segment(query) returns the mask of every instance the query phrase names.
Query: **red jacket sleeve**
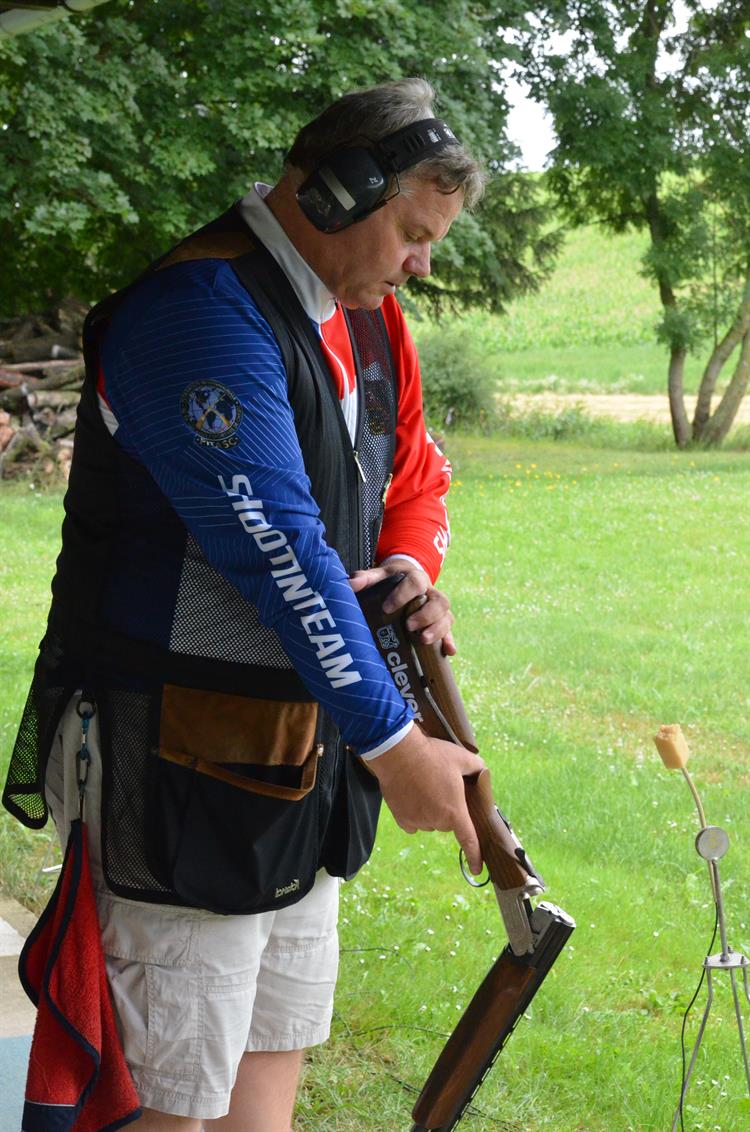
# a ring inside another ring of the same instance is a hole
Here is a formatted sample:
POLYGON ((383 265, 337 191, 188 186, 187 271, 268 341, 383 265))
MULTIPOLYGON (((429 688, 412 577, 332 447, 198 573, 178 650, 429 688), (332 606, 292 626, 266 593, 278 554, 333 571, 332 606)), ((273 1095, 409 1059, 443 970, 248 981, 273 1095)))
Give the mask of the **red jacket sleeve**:
POLYGON ((451 476, 450 465, 427 432, 423 416, 421 380, 416 349, 402 312, 395 298, 388 296, 381 307, 388 332, 397 375, 399 404, 393 476, 387 496, 383 523, 377 549, 378 562, 393 555, 406 555, 418 561, 434 582, 439 574, 449 542, 449 530, 445 499, 451 476))

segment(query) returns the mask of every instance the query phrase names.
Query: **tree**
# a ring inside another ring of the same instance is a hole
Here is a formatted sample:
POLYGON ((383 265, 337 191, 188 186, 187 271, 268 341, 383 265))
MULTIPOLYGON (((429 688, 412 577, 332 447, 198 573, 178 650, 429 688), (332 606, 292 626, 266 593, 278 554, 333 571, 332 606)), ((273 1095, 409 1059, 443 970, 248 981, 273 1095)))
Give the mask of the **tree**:
POLYGON ((698 0, 549 0, 535 7, 519 38, 523 74, 535 98, 549 106, 559 141, 551 156, 550 185, 566 215, 574 224, 596 221, 617 232, 632 227, 647 231, 650 243, 643 267, 658 287, 663 313, 658 335, 669 347, 668 389, 674 436, 679 447, 694 441, 716 445, 725 438, 749 383, 750 369, 750 14, 746 0, 719 0, 710 11, 698 0), (683 374, 687 352, 705 349, 707 357, 691 427, 685 406, 683 374), (730 362, 734 368, 720 401, 712 413, 719 377, 730 362), (685 26, 678 30, 677 19, 685 15, 685 26))
MULTIPOLYGON (((536 286, 555 250, 555 240, 543 231, 545 211, 533 188, 507 168, 514 151, 504 135, 508 104, 494 82, 500 53, 498 5, 485 0, 439 0, 427 6, 416 0, 222 0, 112 0, 105 8, 0 45, 0 239, 8 250, 0 278, 0 315, 46 305, 71 292, 91 301, 135 276, 155 255, 245 193, 254 179, 272 180, 279 172, 285 151, 299 126, 347 89, 410 74, 426 74, 440 91, 440 110, 475 152, 489 160, 496 174, 484 212, 461 220, 435 256, 439 281, 421 286, 424 300, 439 309, 447 303, 472 303, 499 310, 508 297, 536 286)), ((515 0, 504 0, 503 18, 513 17, 515 0)))

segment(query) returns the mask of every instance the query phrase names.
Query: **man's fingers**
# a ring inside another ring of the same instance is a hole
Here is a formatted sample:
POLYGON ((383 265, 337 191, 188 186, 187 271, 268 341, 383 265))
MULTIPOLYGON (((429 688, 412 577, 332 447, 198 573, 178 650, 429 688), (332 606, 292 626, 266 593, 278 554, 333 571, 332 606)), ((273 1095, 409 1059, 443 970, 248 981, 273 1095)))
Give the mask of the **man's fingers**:
POLYGON ((451 631, 450 630, 442 637, 443 650, 443 654, 447 656, 453 656, 457 654, 457 648, 451 631))
POLYGON ((470 870, 475 876, 481 872, 483 860, 479 843, 476 833, 467 812, 467 819, 466 823, 461 822, 454 830, 455 836, 462 849, 470 870))
POLYGON ((485 768, 485 762, 480 756, 464 747, 455 746, 456 751, 461 753, 456 755, 458 768, 461 774, 465 777, 476 775, 485 768))
MULTIPOLYGON (((432 644, 436 641, 442 641, 449 636, 454 617, 450 614, 430 624, 424 629, 419 634, 421 642, 427 645, 432 644)), ((449 652, 445 655, 451 655, 449 652)))
POLYGON ((425 593, 430 584, 429 577, 421 571, 411 570, 391 592, 383 603, 383 610, 387 613, 393 613, 400 609, 412 599, 425 593))
MULTIPOLYGON (((419 570, 411 570, 387 597, 383 604, 384 613, 391 614, 400 609, 415 597, 426 594, 428 600, 407 619, 406 626, 411 632, 419 632, 422 643, 428 645, 442 640, 444 656, 454 656, 457 651, 451 630, 452 625, 455 619, 446 596, 430 585, 428 576, 419 570)), ((393 572, 384 566, 357 571, 348 579, 353 592, 358 593, 382 580, 393 572)))
POLYGON ((407 618, 407 627, 414 632, 447 617, 452 621, 453 617, 448 599, 443 593, 433 588, 425 589, 427 600, 407 618))
MULTIPOLYGON (((470 816, 464 793, 462 810, 454 826, 454 832, 457 839, 462 848, 471 872, 476 875, 481 872, 483 859, 476 830, 470 816)), ((485 765, 480 756, 463 748, 456 748, 461 754, 456 761, 464 764, 460 767, 463 777, 474 775, 483 770, 485 765)))
POLYGON ((470 817, 465 792, 464 777, 478 773, 484 766, 483 760, 477 755, 457 744, 427 736, 415 726, 392 748, 371 760, 370 768, 379 780, 384 799, 399 826, 407 833, 432 830, 453 831, 463 850, 470 868, 476 873, 481 870, 482 859, 477 835, 470 817))
POLYGON ((372 585, 386 577, 387 573, 385 569, 381 567, 375 567, 370 569, 357 571, 349 577, 349 583, 354 593, 356 593, 372 585))
POLYGON ((406 620, 406 627, 413 632, 419 632, 421 642, 427 645, 442 640, 444 655, 451 656, 457 652, 451 629, 455 618, 445 595, 434 589, 428 589, 427 594, 428 600, 406 620))
MULTIPOLYGON (((410 569, 402 580, 391 592, 383 603, 383 608, 386 613, 394 613, 408 603, 412 599, 425 593, 430 586, 430 580, 427 574, 420 570, 410 569)), ((354 572, 348 579, 353 592, 357 593, 364 589, 369 587, 398 571, 396 566, 390 567, 374 567, 354 572)))

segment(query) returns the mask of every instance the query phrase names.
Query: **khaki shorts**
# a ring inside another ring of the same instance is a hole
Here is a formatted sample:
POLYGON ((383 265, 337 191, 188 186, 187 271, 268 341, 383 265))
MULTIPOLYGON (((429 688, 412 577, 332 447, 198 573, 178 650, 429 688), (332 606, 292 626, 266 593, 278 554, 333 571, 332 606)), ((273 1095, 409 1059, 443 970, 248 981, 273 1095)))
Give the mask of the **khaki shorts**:
MULTIPOLYGON (((337 917, 339 881, 321 870, 310 893, 293 906, 256 915, 224 916, 199 910, 127 900, 110 893, 102 877, 98 818, 101 778, 98 729, 95 716, 88 735, 92 761, 86 792, 85 818, 107 969, 126 1058, 143 1106, 171 1114, 211 1120, 226 1114, 240 1059, 245 1051, 276 1051, 300 1049, 325 1041, 329 1033, 338 963, 337 917)), ((62 842, 66 841, 70 821, 78 815, 76 756, 81 744, 81 724, 72 701, 62 719, 47 771, 46 796, 62 842)))

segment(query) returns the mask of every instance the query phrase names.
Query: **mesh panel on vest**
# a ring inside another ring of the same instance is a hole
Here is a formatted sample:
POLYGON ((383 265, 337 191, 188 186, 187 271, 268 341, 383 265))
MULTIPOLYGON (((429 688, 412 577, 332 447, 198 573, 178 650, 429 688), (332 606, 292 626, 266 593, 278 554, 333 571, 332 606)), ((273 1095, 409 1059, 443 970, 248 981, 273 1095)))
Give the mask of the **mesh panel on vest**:
POLYGON ((36 677, 30 688, 12 755, 3 797, 4 806, 25 824, 32 827, 42 827, 47 819, 47 807, 40 788, 40 760, 44 766, 52 740, 52 735, 62 710, 65 689, 61 686, 46 686, 36 677))
POLYGON ((110 883, 127 889, 171 893, 169 889, 156 880, 147 863, 145 854, 146 832, 145 795, 144 785, 147 781, 147 761, 150 756, 148 737, 148 718, 153 698, 147 694, 122 691, 108 691, 100 697, 100 706, 109 721, 110 742, 108 762, 111 777, 105 790, 106 817, 103 849, 106 879, 110 883))
POLYGON ((371 565, 374 561, 382 514, 384 491, 392 465, 395 446, 396 394, 393 376, 393 365, 385 328, 377 312, 357 310, 347 313, 357 348, 361 370, 361 388, 364 402, 360 408, 362 419, 357 442, 359 459, 364 475, 362 491, 364 545, 363 552, 365 564, 371 565))
POLYGON ((265 627, 260 621, 256 607, 246 600, 228 580, 208 563, 195 539, 188 537, 170 636, 170 651, 238 663, 261 664, 275 668, 290 669, 292 665, 275 630, 265 627))

